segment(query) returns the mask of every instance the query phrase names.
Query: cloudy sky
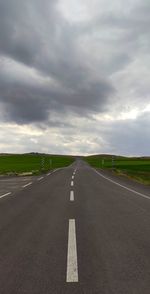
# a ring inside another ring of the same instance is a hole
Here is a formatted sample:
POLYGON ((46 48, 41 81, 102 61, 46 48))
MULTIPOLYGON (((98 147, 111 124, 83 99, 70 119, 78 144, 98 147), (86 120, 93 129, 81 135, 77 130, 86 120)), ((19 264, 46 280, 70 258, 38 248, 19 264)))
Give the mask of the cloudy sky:
POLYGON ((128 155, 150 155, 150 0, 144 0, 48 0, 0 0, 0 152, 11 152, 18 153, 36 151, 40 152, 70 154, 81 154, 108 153, 128 155))

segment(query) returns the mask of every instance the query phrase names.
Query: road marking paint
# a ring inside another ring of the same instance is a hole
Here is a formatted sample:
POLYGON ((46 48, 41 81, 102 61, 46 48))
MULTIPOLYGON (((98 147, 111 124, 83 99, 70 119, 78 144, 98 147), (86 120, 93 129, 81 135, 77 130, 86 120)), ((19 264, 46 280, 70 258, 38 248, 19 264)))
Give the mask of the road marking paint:
POLYGON ((74 175, 73 174, 72 179, 74 179, 74 175))
POLYGON ((66 282, 78 282, 78 270, 77 253, 76 236, 76 230, 75 223, 75 219, 69 219, 69 223, 68 238, 68 246, 67 263, 67 271, 66 282))
POLYGON ((71 182, 71 186, 74 186, 74 182, 72 180, 71 182))
POLYGON ((70 192, 70 201, 74 201, 74 191, 72 189, 70 192))
POLYGON ((111 178, 106 177, 100 173, 98 172, 94 169, 95 172, 100 176, 113 183, 125 189, 138 195, 142 197, 150 200, 150 196, 148 196, 139 192, 137 192, 137 191, 132 189, 120 184, 119 183, 115 181, 110 179, 111 178))
POLYGON ((8 192, 8 193, 1 195, 0 198, 2 198, 11 194, 13 192, 8 192))
POLYGON ((27 184, 23 186, 22 187, 24 188, 32 184, 32 182, 31 182, 27 184))
POLYGON ((58 168, 56 169, 55 169, 51 172, 54 173, 64 168, 58 168))
POLYGON ((41 177, 37 179, 39 181, 43 179, 45 177, 41 177))
POLYGON ((48 173, 47 176, 48 176, 52 173, 48 173))

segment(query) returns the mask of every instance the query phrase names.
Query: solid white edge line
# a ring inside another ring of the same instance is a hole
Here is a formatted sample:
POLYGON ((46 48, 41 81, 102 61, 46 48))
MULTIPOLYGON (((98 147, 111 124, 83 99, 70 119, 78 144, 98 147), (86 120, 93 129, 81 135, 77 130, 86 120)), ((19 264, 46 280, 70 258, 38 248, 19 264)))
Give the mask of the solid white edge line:
POLYGON ((66 281, 67 283, 72 282, 78 282, 78 270, 77 253, 76 235, 75 219, 69 219, 69 223, 68 238, 68 245, 67 262, 67 272, 66 281))
POLYGON ((0 198, 6 197, 7 196, 11 194, 13 192, 8 192, 8 193, 1 195, 0 198))
POLYGON ((75 185, 74 184, 73 180, 72 182, 71 180, 71 186, 75 185))
MULTIPOLYGON (((57 171, 63 169, 61 168, 57 168, 59 169, 54 169, 54 170, 47 174, 45 175, 48 176, 57 171)), ((37 179, 39 181, 43 179, 45 177, 39 177, 41 178, 37 179)))
POLYGON ((24 188, 32 184, 32 182, 31 182, 27 184, 23 186, 22 187, 24 188))
POLYGON ((72 189, 70 192, 70 201, 74 201, 74 191, 72 189))
POLYGON ((93 169, 98 175, 111 182, 125 189, 138 195, 142 197, 150 200, 150 196, 148 196, 139 192, 136 191, 123 185, 122 185, 115 181, 110 179, 111 178, 106 177, 94 169, 93 169))

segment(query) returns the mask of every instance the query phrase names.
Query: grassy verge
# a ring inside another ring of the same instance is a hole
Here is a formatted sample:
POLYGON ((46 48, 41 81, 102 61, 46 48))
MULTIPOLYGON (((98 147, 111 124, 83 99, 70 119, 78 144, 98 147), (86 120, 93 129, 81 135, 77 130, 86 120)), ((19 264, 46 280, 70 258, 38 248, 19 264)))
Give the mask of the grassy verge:
POLYGON ((12 175, 10 174, 21 175, 29 175, 34 174, 34 175, 46 172, 51 169, 59 168, 61 167, 65 167, 73 163, 74 159, 72 156, 50 155, 42 154, 38 154, 34 153, 36 154, 22 154, 4 155, 0 155, 0 174, 5 174, 12 175))
POLYGON ((150 158, 142 158, 144 157, 134 158, 136 157, 130 158, 118 156, 113 156, 113 157, 108 155, 104 156, 97 155, 95 156, 90 156, 85 158, 86 161, 92 166, 98 168, 108 169, 112 170, 118 175, 125 176, 132 179, 136 180, 138 182, 148 185, 150 185, 150 158))

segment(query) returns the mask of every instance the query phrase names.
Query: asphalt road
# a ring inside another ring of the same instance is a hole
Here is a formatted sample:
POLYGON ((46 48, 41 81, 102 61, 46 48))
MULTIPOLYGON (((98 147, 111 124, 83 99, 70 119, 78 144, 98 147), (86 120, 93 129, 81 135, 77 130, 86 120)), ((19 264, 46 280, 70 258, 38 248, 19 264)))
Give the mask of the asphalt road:
MULTIPOLYGON (((58 170, 43 177, 34 178, 19 185, 17 189, 10 191, 7 186, 4 194, 0 193, 0 294, 71 294, 112 294, 150 294, 150 189, 129 181, 125 181, 100 171, 96 171, 81 161, 77 161, 70 167, 58 170)), ((0 178, 0 188, 1 182, 5 179, 0 178)))

